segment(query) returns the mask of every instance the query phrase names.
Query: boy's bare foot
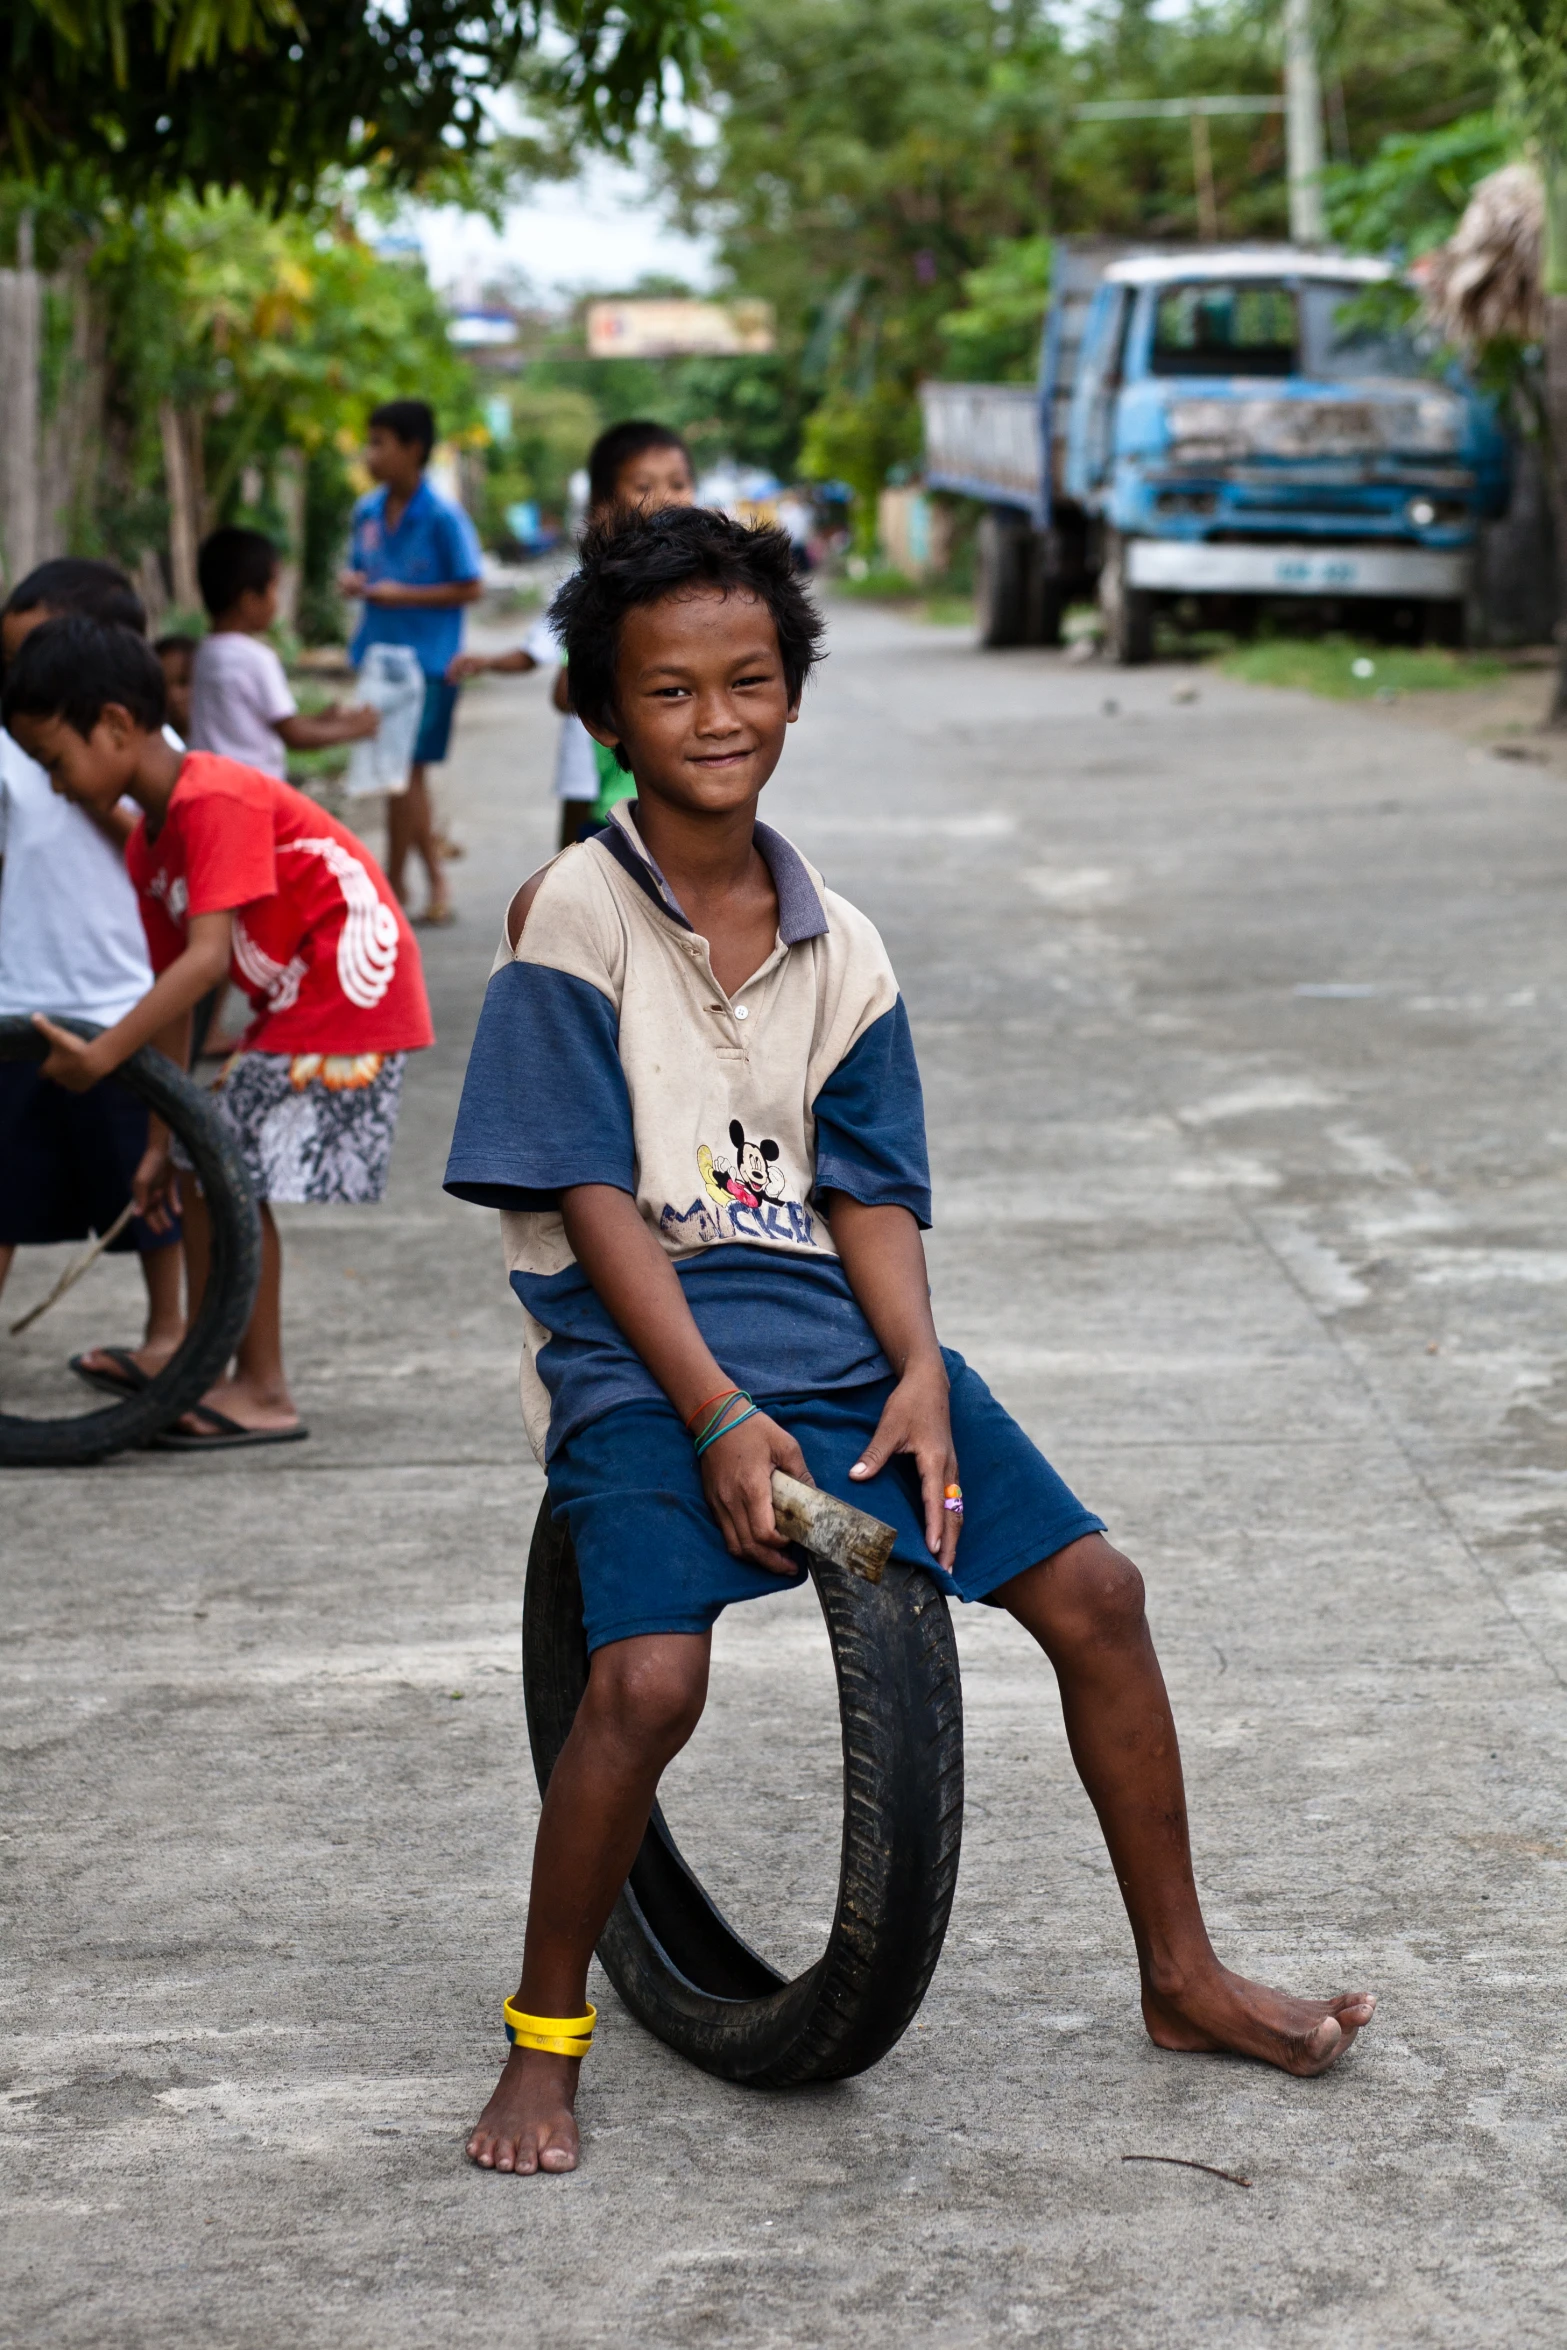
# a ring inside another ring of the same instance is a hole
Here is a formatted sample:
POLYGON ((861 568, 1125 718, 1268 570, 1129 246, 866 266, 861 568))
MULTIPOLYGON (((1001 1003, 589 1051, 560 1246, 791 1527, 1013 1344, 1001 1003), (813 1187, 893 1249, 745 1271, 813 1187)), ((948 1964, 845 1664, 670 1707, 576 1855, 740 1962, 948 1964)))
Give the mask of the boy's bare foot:
POLYGON ((1342 1994, 1325 2002, 1298 1999, 1238 1976, 1216 1963, 1208 1972, 1175 1988, 1156 1989, 1145 1981, 1142 2004, 1146 2027, 1156 2046, 1178 2052, 1231 2052, 1264 2061, 1297 2076, 1313 2076, 1324 2072, 1344 2054, 1360 2029, 1370 2021, 1377 2002, 1370 1993, 1342 1994))
POLYGON ((477 2166, 520 2175, 570 2172, 578 2166, 580 2139, 573 2112, 581 2059, 513 2048, 494 2092, 467 2141, 466 2154, 477 2166))

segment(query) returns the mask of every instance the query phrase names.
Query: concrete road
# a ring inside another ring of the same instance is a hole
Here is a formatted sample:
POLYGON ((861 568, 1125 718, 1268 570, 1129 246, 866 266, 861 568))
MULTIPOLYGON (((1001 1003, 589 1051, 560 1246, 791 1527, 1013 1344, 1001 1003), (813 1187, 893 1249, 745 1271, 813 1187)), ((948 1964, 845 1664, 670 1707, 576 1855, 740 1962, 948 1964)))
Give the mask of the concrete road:
MULTIPOLYGON (((585 2168, 566 2181, 476 2176, 460 2147, 501 2055, 498 2003, 514 1979, 533 1816, 516 1653, 523 1559, 540 1489, 515 1412, 516 1325, 490 1220, 438 1191, 463 1058, 505 896, 547 847, 549 719, 535 680, 472 693, 449 786, 463 924, 428 941, 442 1045, 414 1071, 388 1206, 287 1217, 291 1350, 313 1443, 274 1455, 3 1479, 11 1972, 7 1997, 9 2204, 0 2340, 35 2346, 513 2345, 1059 2345, 1065 2350, 1560 2343, 1564 2337, 1563 1675, 1567 1675, 1567 1103, 1562 1097, 1567 813, 1560 779, 1419 729, 1166 668, 1121 677, 848 610, 767 809, 884 928, 910 1000, 929 1098, 939 1220, 931 1251, 939 1318, 1141 1563, 1184 1737, 1202 1886, 1227 1959, 1303 1991, 1374 1986, 1379 2020, 1340 2072, 1306 2085, 1234 2061, 1163 2056, 1141 2036, 1125 1921, 1039 1659, 989 1610, 962 1615, 970 1783, 962 1874, 946 1954, 918 2026, 871 2076, 792 2097, 736 2091, 685 2067, 594 1985, 606 2020, 584 2081, 585 2168)), ((743 1609, 721 1625, 713 1705, 668 1799, 690 1854, 753 1940, 784 1963, 807 1962, 831 1905, 838 1817, 835 1707, 811 1599, 743 1609)), ((70 1343, 127 1336, 131 1295, 110 1272, 5 1357, 6 1394, 39 1395, 70 1343)))

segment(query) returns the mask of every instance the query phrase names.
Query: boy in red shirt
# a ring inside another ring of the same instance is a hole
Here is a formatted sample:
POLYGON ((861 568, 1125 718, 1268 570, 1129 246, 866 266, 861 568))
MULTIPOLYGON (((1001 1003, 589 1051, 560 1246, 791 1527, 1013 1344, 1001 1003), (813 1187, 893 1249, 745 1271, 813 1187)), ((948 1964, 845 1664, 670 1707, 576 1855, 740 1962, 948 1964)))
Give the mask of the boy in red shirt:
MULTIPOLYGON (((125 852, 146 928, 154 985, 128 1013, 89 1043, 35 1013, 51 1048, 42 1072, 71 1091, 85 1091, 150 1042, 185 1066, 192 1006, 223 979, 248 995, 254 1016, 216 1088, 261 1204, 264 1264, 256 1306, 234 1368, 161 1444, 188 1451, 295 1440, 306 1434, 288 1390, 281 1351, 281 1252, 269 1202, 376 1202, 384 1193, 406 1053, 434 1042, 417 945, 383 874, 355 835, 286 783, 216 754, 176 752, 163 737, 164 679, 155 655, 130 631, 69 617, 44 624, 28 637, 5 683, 4 721, 62 795, 91 810, 108 809, 127 794, 144 810, 125 852)), ((171 1192, 175 1172, 167 1135, 156 1124, 133 1188, 142 1212, 171 1192)), ((198 1196, 186 1204, 193 1288, 205 1270, 205 1216, 198 1196)))

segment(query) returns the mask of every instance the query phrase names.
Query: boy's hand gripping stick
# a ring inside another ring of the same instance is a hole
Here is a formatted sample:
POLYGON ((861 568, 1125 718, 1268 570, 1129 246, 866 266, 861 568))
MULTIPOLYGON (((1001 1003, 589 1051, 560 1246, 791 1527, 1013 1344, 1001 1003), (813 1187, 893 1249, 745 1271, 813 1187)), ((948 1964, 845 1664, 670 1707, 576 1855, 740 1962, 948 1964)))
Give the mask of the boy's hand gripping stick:
POLYGON ((772 1472, 771 1485, 777 1529, 789 1539, 823 1559, 862 1576, 871 1583, 879 1583, 896 1538, 895 1529, 819 1489, 804 1484, 776 1468, 772 1472))

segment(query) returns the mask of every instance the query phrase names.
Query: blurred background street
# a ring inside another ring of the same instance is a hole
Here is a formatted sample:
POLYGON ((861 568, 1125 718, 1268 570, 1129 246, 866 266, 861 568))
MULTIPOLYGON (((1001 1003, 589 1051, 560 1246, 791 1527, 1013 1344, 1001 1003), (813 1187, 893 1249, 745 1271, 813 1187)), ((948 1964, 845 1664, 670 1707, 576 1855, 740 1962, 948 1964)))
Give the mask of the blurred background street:
MULTIPOLYGON (((931 1255, 939 1320, 1140 1561, 1185 1740, 1200 1879, 1226 1957, 1307 1991, 1369 1982, 1383 2006, 1350 2063, 1316 2084, 1153 2051, 1141 2035, 1121 1907, 1038 1660, 989 1610, 961 1616, 970 1781, 963 1864, 948 1950, 917 2028, 865 2079, 792 2097, 732 2090, 683 2066, 593 1985, 607 2022, 584 2079, 585 2169, 567 2181, 476 2176, 459 2151, 496 2063, 498 2000, 513 1979, 533 1818, 516 1643, 524 1556, 541 1488, 517 1423, 517 1323, 490 1218, 438 1192, 464 1054, 506 895, 549 846, 537 774, 553 725, 537 680, 489 680, 466 701, 448 795, 461 923, 429 940, 440 1047, 417 1062, 386 1208, 287 1212, 288 1311, 308 1448, 200 1464, 151 1457, 5 1480, 13 1935, 4 2339, 30 2343, 523 2342, 690 2344, 1550 2344, 1561 2336, 1562 1496, 1567 1459, 1562 1383, 1562 778, 1416 724, 1167 666, 1115 684, 1054 654, 978 655, 962 633, 838 607, 830 654, 766 811, 883 926, 909 996, 928 1094, 938 1210, 931 1255), (1139 2162, 1130 2153, 1209 2163, 1253 2185, 1139 2162)), ((808 1593, 733 1614, 720 1626, 712 1708, 668 1795, 675 1827, 721 1901, 769 1957, 807 1963, 830 1911, 839 1806, 835 1698, 808 1593)), ((113 1335, 109 1279, 76 1334, 113 1335)))

